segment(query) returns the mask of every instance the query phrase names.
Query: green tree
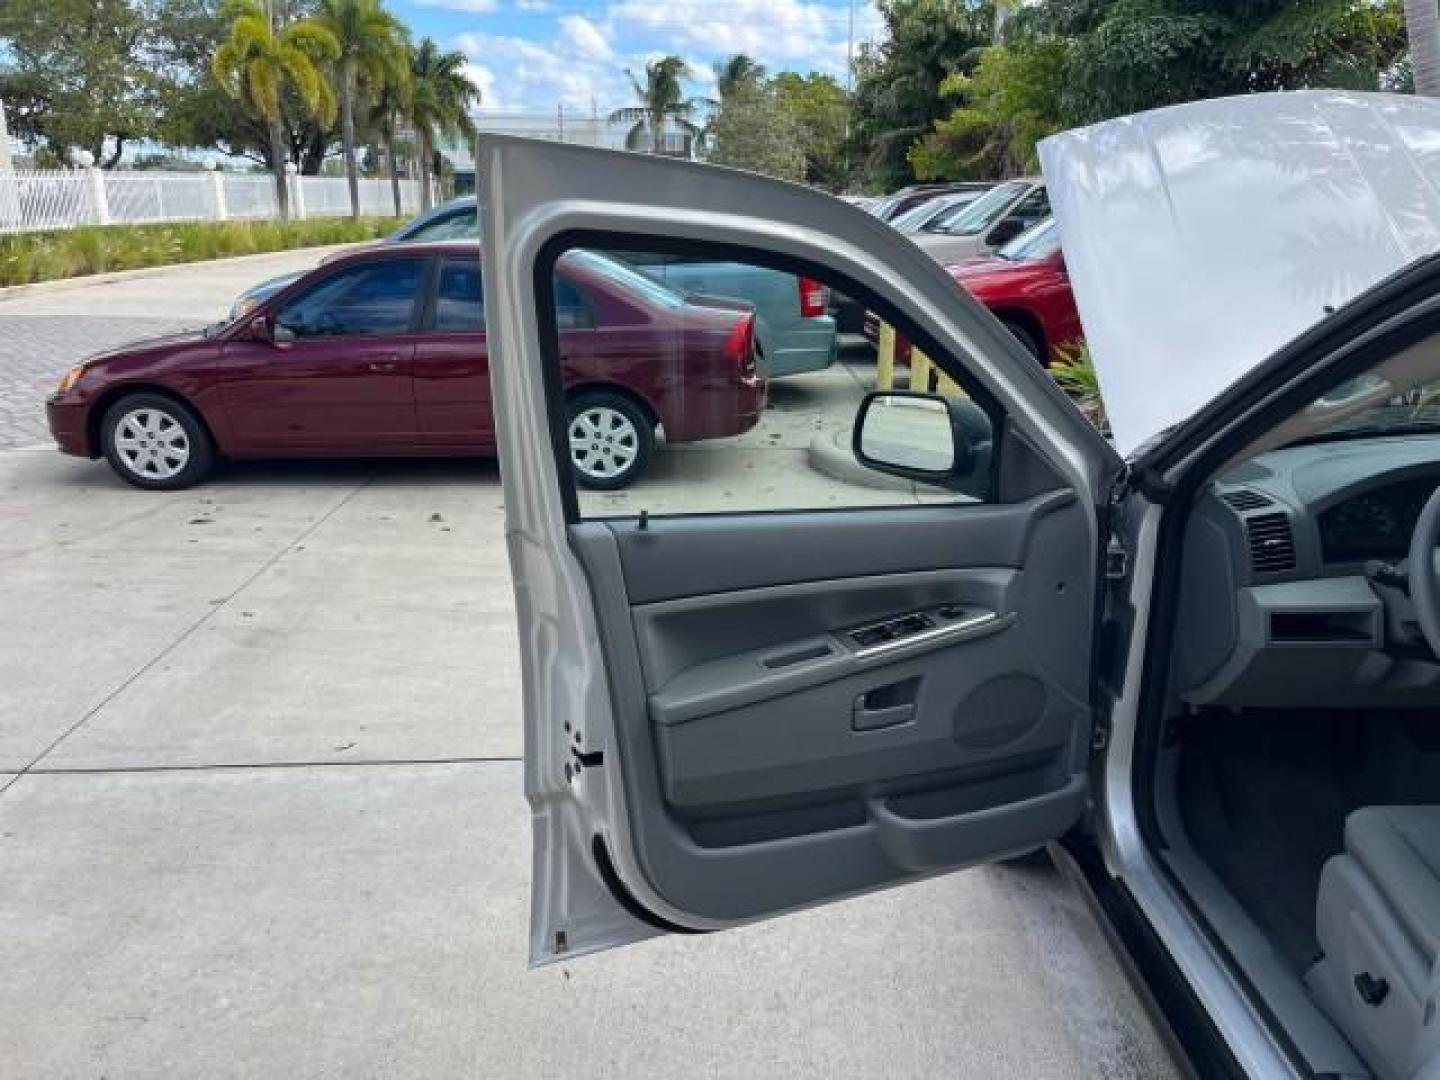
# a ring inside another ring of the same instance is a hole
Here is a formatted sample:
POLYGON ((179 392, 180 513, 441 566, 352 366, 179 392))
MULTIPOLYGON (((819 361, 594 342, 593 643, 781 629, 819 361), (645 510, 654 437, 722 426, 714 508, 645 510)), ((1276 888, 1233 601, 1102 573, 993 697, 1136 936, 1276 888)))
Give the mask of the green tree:
POLYGON ((887 33, 879 44, 862 47, 856 61, 853 103, 852 148, 860 164, 863 185, 870 190, 890 190, 913 179, 907 155, 912 144, 950 111, 939 90, 946 77, 971 70, 983 47, 990 45, 994 26, 993 5, 969 0, 878 0, 877 6, 887 33))
POLYGON ((285 172, 284 115, 285 89, 292 91, 308 114, 333 119, 336 98, 322 68, 339 57, 339 45, 328 29, 307 18, 276 26, 269 11, 256 0, 234 0, 227 10, 232 19, 228 36, 215 53, 211 69, 228 95, 254 113, 267 126, 277 199, 282 217, 289 216, 289 198, 285 172))
POLYGON ((907 156, 920 180, 991 179, 1037 171, 1039 165, 1035 143, 1063 127, 1061 104, 1069 45, 1060 39, 1049 39, 986 49, 972 75, 952 75, 941 88, 947 98, 958 103, 956 109, 914 145, 907 156))
POLYGON ((626 71, 639 104, 614 110, 610 115, 610 121, 631 123, 626 139, 626 149, 638 149, 648 134, 652 153, 664 152, 666 125, 676 126, 693 138, 699 139, 703 132, 692 120, 700 103, 685 94, 682 81, 690 76, 690 68, 680 56, 670 55, 647 63, 643 83, 630 69, 626 71))
POLYGON ((804 178, 807 182, 834 191, 841 191, 848 182, 845 140, 848 106, 843 86, 831 76, 814 72, 804 75, 793 72, 780 72, 771 81, 778 105, 796 120, 805 163, 804 178))
POLYGON ((151 5, 140 0, 4 0, 0 5, 0 93, 9 105, 12 135, 31 143, 45 142, 52 154, 63 158, 72 147, 88 150, 102 167, 112 167, 119 161, 127 143, 153 135, 157 123, 162 79, 152 61, 156 42, 150 26, 151 5))
POLYGON ((360 208, 356 146, 356 103, 363 90, 372 99, 385 84, 409 81, 408 47, 404 26, 382 6, 379 0, 321 0, 314 21, 328 31, 338 45, 337 69, 339 89, 342 145, 351 203, 351 217, 359 218, 360 208))
POLYGON ((477 132, 468 110, 480 103, 481 93, 465 74, 466 57, 458 51, 442 51, 432 39, 427 37, 411 50, 409 68, 409 94, 403 105, 403 117, 414 131, 418 140, 421 169, 423 206, 428 209, 433 203, 432 178, 436 170, 435 147, 437 138, 455 139, 462 136, 473 144, 477 132))
POLYGON ((747 89, 766 80, 766 67, 744 53, 736 53, 725 61, 717 62, 712 65, 715 78, 719 106, 723 107, 726 100, 740 90, 747 89))
POLYGON ((752 80, 730 88, 709 132, 711 162, 789 180, 804 180, 806 163, 798 119, 780 104, 773 86, 769 82, 752 80))

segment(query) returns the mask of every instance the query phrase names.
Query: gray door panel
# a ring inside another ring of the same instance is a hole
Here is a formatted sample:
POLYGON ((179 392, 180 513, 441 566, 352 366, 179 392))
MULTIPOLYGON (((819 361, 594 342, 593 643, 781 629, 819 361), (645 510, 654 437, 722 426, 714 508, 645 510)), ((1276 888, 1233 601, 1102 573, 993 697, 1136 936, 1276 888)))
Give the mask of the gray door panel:
MULTIPOLYGON (((777 515, 700 516, 650 520, 642 531, 635 522, 613 523, 623 567, 631 586, 634 604, 788 583, 953 566, 953 557, 946 547, 955 537, 955 517, 929 506, 864 513, 825 511, 777 515), (824 550, 823 562, 815 560, 815 548, 800 541, 808 535, 824 550)), ((966 560, 972 565, 1016 565, 1032 524, 1057 505, 1073 501, 1070 491, 1051 491, 1017 504, 977 505, 963 509, 966 560)))
POLYGON ((1087 694, 1093 565, 1089 545, 1077 544, 1089 512, 1071 492, 1061 489, 1015 504, 726 517, 573 525, 570 542, 589 574, 604 647, 636 854, 648 885, 671 906, 714 920, 745 919, 1029 848, 1075 822, 1084 800, 1083 767, 1090 723, 1087 694), (914 612, 931 618, 932 630, 866 648, 853 639, 855 629, 914 612))

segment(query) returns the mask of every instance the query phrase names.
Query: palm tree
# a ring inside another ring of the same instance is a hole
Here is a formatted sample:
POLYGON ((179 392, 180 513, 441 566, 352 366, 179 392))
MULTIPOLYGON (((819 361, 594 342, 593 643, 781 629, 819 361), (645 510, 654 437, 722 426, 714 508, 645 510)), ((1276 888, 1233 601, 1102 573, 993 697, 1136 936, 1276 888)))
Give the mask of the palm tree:
POLYGON ((276 28, 268 11, 258 0, 232 0, 226 9, 232 20, 228 37, 217 49, 212 60, 212 71, 227 94, 254 112, 268 128, 270 163, 274 174, 278 206, 282 217, 289 217, 289 196, 285 171, 286 153, 283 120, 283 90, 290 89, 310 114, 328 124, 335 116, 335 96, 321 66, 338 58, 339 47, 331 32, 311 19, 301 19, 276 28))
POLYGON ((1416 95, 1440 96, 1440 4, 1435 0, 1404 0, 1404 14, 1416 95))
POLYGON ((382 84, 372 103, 370 118, 371 125, 377 132, 383 146, 390 176, 395 217, 403 214, 397 147, 401 140, 398 132, 400 120, 408 108, 411 90, 407 63, 404 80, 388 80, 382 84))
POLYGON ((322 0, 313 19, 333 36, 339 47, 337 70, 339 81, 342 143, 353 218, 359 218, 360 208, 355 139, 355 104, 362 79, 372 93, 381 86, 408 77, 407 45, 403 25, 382 6, 380 0, 322 0))
POLYGON ((767 72, 765 66, 744 53, 736 53, 726 61, 713 63, 718 101, 721 106, 737 92, 751 87, 765 79, 767 72))
POLYGON ((437 136, 452 139, 462 135, 473 144, 478 132, 467 111, 481 101, 481 92, 464 74, 466 59, 463 53, 456 51, 442 52, 433 40, 427 37, 410 54, 410 98, 402 112, 403 117, 414 130, 418 141, 422 170, 422 200, 425 210, 433 204, 432 177, 437 136))
POLYGON ((686 97, 680 82, 690 76, 690 68, 680 56, 670 55, 646 64, 643 84, 630 69, 626 71, 639 102, 637 106, 618 109, 611 113, 610 120, 632 123, 626 138, 626 149, 637 150, 648 130, 652 153, 663 154, 666 123, 676 125, 693 137, 700 137, 700 128, 691 121, 697 106, 695 99, 686 97))

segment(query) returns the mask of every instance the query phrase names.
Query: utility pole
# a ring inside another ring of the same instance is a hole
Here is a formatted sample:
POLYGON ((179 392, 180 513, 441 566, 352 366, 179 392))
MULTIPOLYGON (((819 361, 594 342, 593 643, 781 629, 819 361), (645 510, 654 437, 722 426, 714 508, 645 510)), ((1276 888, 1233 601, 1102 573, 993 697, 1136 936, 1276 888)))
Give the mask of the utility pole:
POLYGON ((853 109, 855 0, 849 0, 848 7, 847 60, 845 91, 846 91, 844 136, 845 154, 845 174, 842 186, 848 188, 852 169, 851 156, 851 136, 853 109))

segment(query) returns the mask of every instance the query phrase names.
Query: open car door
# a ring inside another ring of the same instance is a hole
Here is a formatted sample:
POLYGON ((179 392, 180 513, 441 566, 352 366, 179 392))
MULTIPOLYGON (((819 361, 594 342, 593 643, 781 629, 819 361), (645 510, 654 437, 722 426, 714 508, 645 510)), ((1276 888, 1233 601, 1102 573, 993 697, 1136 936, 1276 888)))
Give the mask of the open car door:
POLYGON ((708 931, 1023 852, 1072 828, 1083 813, 1093 721, 1090 680, 1101 547, 1099 515, 1120 460, 1015 340, 910 241, 864 212, 820 192, 736 171, 653 157, 487 135, 480 156, 487 321, 523 666, 527 793, 534 815, 531 958, 537 964, 667 931, 708 931), (859 299, 912 342, 911 388, 941 387, 941 397, 867 397, 868 384, 892 378, 868 359, 766 386, 756 370, 750 306, 739 300, 678 295, 606 254, 646 250, 699 255, 788 271, 859 299), (567 353, 555 303, 556 280, 572 280, 613 352, 582 367, 567 353), (609 448, 646 457, 648 470, 622 491, 577 487, 575 467, 609 448))

